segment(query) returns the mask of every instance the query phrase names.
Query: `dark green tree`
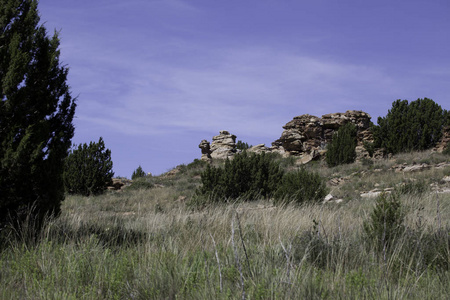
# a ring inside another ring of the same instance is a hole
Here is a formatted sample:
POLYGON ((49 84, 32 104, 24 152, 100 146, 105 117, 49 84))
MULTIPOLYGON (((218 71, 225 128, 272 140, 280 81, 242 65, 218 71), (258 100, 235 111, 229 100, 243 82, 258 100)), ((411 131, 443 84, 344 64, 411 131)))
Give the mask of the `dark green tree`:
POLYGON ((236 144, 236 149, 243 150, 241 151, 247 150, 253 146, 247 143, 240 140, 238 140, 236 144))
POLYGON ((298 204, 309 202, 318 202, 324 199, 328 191, 326 185, 325 181, 318 173, 310 172, 303 168, 296 171, 287 173, 284 175, 274 196, 275 202, 278 203, 294 202, 298 204))
POLYGON ((259 197, 265 197, 269 196, 276 190, 284 172, 270 155, 264 153, 260 154, 249 154, 245 151, 237 155, 231 160, 226 160, 224 167, 212 167, 208 165, 206 169, 201 175, 202 185, 196 192, 197 196, 204 197, 211 201, 223 201, 229 199, 255 200, 259 197))
POLYGON ((97 195, 103 193, 107 186, 111 184, 114 173, 112 171, 113 163, 111 159, 111 151, 105 148, 105 144, 101 136, 98 143, 92 142, 88 145, 85 143, 72 151, 67 158, 64 168, 64 182, 67 192, 71 194, 78 194, 86 196, 93 195, 97 195))
POLYGON ((404 229, 404 225, 405 211, 400 201, 398 192, 390 195, 382 194, 376 199, 375 206, 369 216, 368 220, 364 221, 363 226, 363 230, 370 246, 379 252, 389 249, 393 242, 404 229))
POLYGON ((357 130, 355 125, 351 123, 347 123, 339 128, 337 132, 334 134, 331 142, 328 146, 326 156, 326 160, 327 164, 331 167, 336 166, 342 164, 346 164, 354 162, 356 157, 357 134, 357 130))
POLYGON ((75 100, 71 96, 67 82, 68 68, 60 63, 59 39, 57 32, 50 38, 44 26, 39 24, 40 20, 37 7, 39 1, 31 0, 0 0, 0 168, 0 226, 11 220, 18 224, 30 211, 33 206, 32 216, 39 222, 46 215, 59 215, 60 205, 64 198, 64 189, 62 177, 63 166, 74 133, 73 118, 75 111, 75 100))
POLYGON ((141 177, 145 177, 146 175, 146 174, 143 170, 141 166, 140 166, 134 171, 133 171, 131 179, 134 180, 141 177))
POLYGON ((384 148, 386 152, 395 154, 400 152, 417 151, 428 149, 435 146, 437 142, 441 139, 443 126, 448 122, 448 112, 432 100, 427 98, 422 99, 418 99, 409 103, 407 100, 398 100, 394 102, 386 117, 378 117, 378 125, 373 128, 375 146, 379 148, 384 148))

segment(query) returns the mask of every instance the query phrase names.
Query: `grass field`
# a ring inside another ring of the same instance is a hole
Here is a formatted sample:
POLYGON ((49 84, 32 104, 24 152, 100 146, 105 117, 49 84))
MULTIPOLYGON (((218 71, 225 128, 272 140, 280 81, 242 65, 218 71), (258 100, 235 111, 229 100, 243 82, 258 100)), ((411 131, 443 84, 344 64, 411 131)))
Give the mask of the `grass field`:
MULTIPOLYGON (((314 163, 307 166, 327 178, 347 177, 346 181, 338 186, 330 186, 330 193, 345 200, 341 203, 274 206, 270 200, 261 199, 246 203, 233 198, 227 203, 198 209, 188 204, 196 188, 200 183, 201 164, 180 166, 177 175, 148 178, 154 187, 146 189, 131 189, 120 192, 111 192, 95 197, 68 196, 63 204, 61 217, 48 223, 37 236, 25 227, 14 235, 4 237, 0 254, 0 299, 9 299, 450 299, 450 194, 439 194, 431 190, 430 184, 445 184, 439 181, 450 174, 450 167, 406 174, 395 172, 390 169, 395 164, 430 163, 449 162, 449 157, 426 152, 400 155, 391 159, 368 164, 357 163, 329 169, 321 163, 314 163), (378 187, 383 188, 399 186, 404 182, 416 184, 420 189, 398 189, 402 208, 406 215, 402 232, 396 236, 391 246, 377 249, 365 235, 363 222, 369 222, 375 203, 375 198, 362 199, 358 193, 378 187)), ((282 162, 287 169, 295 168, 293 159, 282 162)))

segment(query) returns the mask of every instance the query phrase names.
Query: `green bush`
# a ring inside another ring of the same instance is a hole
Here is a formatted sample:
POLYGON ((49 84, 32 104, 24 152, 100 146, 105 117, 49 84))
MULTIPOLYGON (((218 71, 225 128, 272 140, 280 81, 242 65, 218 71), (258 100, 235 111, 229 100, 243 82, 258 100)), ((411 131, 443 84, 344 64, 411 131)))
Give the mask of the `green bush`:
POLYGON ((268 197, 276 190, 283 175, 283 171, 275 161, 268 155, 264 153, 260 154, 249 154, 245 151, 242 153, 234 156, 232 160, 226 159, 224 167, 212 167, 208 165, 201 175, 202 186, 196 190, 196 197, 202 197, 211 201, 224 201, 228 199, 235 199, 254 200, 258 197, 268 197))
POLYGON ((374 142, 376 147, 380 148, 384 148, 386 152, 395 154, 400 152, 419 151, 428 149, 434 147, 441 138, 443 126, 448 122, 448 112, 432 100, 427 98, 419 99, 410 103, 406 100, 398 100, 394 102, 386 117, 378 117, 378 126, 373 126, 374 142))
POLYGON ((363 222, 363 230, 370 246, 374 248, 378 253, 389 249, 393 242, 404 230, 404 226, 403 224, 405 216, 405 212, 402 206, 399 198, 399 194, 395 193, 388 195, 384 193, 377 198, 375 206, 370 215, 370 219, 363 222))
POLYGON ((312 202, 317 202, 323 200, 327 193, 327 189, 325 181, 319 174, 310 172, 303 168, 302 168, 294 172, 289 172, 284 175, 274 196, 275 201, 276 203, 285 202, 293 202, 297 203, 312 202))
POLYGON ((72 151, 67 158, 65 164, 63 177, 66 191, 71 194, 78 194, 87 196, 101 194, 112 182, 112 178, 114 174, 112 171, 111 151, 105 148, 105 144, 101 136, 98 143, 92 142, 88 145, 85 143, 72 151))
POLYGON ((140 166, 134 171, 133 172, 131 178, 133 180, 134 180, 141 177, 145 177, 146 175, 146 174, 143 170, 141 166, 140 166))
POLYGON ((331 167, 343 164, 354 163, 356 156, 356 152, 357 138, 356 140, 357 131, 356 126, 351 123, 347 123, 339 128, 339 130, 334 134, 331 142, 327 148, 326 159, 327 165, 331 167))

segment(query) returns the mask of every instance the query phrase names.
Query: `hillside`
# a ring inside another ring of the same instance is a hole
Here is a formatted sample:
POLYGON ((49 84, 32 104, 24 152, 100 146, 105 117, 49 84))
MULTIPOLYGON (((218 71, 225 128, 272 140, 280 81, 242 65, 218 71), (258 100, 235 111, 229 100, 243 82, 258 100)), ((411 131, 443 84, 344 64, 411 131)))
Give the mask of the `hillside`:
MULTIPOLYGON (((164 175, 144 178, 121 190, 94 197, 69 196, 63 204, 61 218, 48 224, 36 242, 25 229, 21 240, 11 241, 9 250, 4 250, 0 259, 0 269, 7 270, 0 279, 2 298, 61 298, 202 299, 271 299, 398 299, 444 299, 449 295, 450 221, 450 156, 428 151, 398 155, 371 163, 361 162, 329 168, 321 161, 314 161, 306 165, 308 169, 318 172, 325 177, 333 199, 317 205, 290 205, 274 206, 270 200, 259 199, 249 202, 231 202, 198 209, 189 205, 190 199, 201 182, 201 173, 205 166, 199 159, 188 165, 180 165, 164 175), (394 238, 391 246, 376 248, 365 235, 363 223, 368 222, 378 197, 367 197, 379 191, 397 192, 405 216, 401 233, 394 238), (57 276, 50 281, 48 276, 57 276)), ((281 165, 288 170, 299 168, 295 158, 279 158, 281 165)))

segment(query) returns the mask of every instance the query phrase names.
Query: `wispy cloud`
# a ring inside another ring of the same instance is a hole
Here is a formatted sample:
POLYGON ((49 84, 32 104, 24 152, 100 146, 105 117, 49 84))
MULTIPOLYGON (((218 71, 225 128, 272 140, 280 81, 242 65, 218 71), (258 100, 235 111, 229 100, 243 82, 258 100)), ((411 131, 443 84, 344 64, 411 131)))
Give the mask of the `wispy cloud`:
POLYGON ((203 49, 194 57, 190 56, 188 65, 174 64, 170 61, 152 60, 145 60, 141 57, 132 57, 119 61, 115 61, 106 57, 90 57, 93 65, 80 72, 86 85, 81 88, 87 95, 80 100, 79 120, 85 122, 92 122, 123 131, 128 134, 145 135, 159 134, 176 128, 186 130, 202 130, 206 127, 214 131, 221 129, 233 127, 245 128, 248 134, 266 134, 278 131, 283 122, 287 122, 286 115, 287 110, 292 114, 332 112, 345 101, 347 107, 358 109, 361 103, 355 85, 361 89, 374 91, 395 89, 395 84, 383 70, 372 66, 362 66, 332 62, 322 59, 265 48, 233 48, 214 51, 210 49, 203 49), (214 62, 211 66, 201 65, 202 53, 207 53, 214 62), (104 78, 100 83, 95 77, 104 78), (191 62, 198 61, 198 66, 191 62), (100 95, 104 98, 94 98, 100 95))

